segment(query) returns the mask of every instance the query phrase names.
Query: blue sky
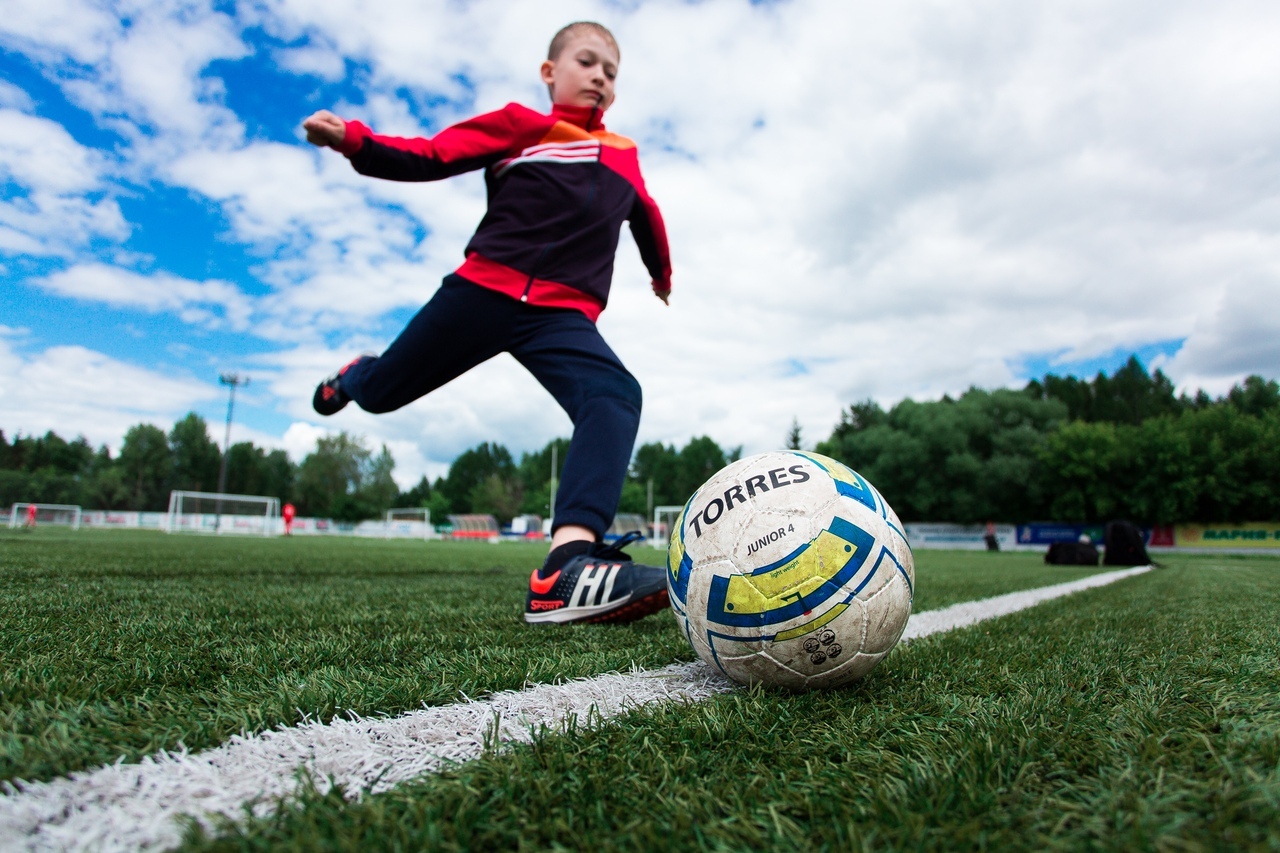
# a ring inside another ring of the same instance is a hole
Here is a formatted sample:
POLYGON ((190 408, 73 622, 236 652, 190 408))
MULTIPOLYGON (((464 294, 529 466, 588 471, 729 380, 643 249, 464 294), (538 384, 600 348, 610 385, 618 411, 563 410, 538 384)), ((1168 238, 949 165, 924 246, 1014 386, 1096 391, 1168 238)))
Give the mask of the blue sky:
POLYGON ((315 382, 360 351, 382 349, 455 264, 484 207, 479 173, 432 185, 397 185, 358 177, 339 155, 305 145, 298 122, 321 106, 397 135, 432 134, 450 123, 514 100, 545 109, 536 69, 552 32, 570 19, 599 19, 613 28, 624 50, 617 102, 606 121, 639 143, 647 182, 668 220, 676 279, 670 309, 655 301, 626 232, 602 332, 646 387, 641 441, 683 442, 702 433, 752 453, 779 445, 796 417, 810 442, 826 436, 850 401, 934 398, 970 387, 1016 387, 1048 371, 1090 376, 1137 355, 1186 390, 1221 393, 1248 373, 1280 376, 1280 258, 1277 139, 1280 135, 1280 9, 1266 2, 979 2, 962 6, 813 2, 389 2, 372 16, 355 0, 111 3, 76 0, 16 0, 0 18, 0 423, 6 434, 54 431, 117 447, 127 427, 144 420, 165 426, 194 409, 220 438, 227 396, 216 377, 231 370, 253 377, 238 399, 235 437, 305 455, 319 435, 345 428, 393 450, 401 483, 440 473, 462 449, 493 439, 520 453, 570 431, 567 417, 505 356, 399 412, 378 418, 352 409, 323 420, 308 407, 315 382))

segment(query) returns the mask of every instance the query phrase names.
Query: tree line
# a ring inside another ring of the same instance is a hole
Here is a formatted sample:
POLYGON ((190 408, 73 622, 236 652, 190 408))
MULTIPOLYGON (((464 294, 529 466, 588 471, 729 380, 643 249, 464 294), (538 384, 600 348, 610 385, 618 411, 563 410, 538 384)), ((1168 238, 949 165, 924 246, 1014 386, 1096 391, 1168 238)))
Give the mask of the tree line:
MULTIPOLYGON (((1173 384, 1158 369, 1150 375, 1135 357, 1111 376, 1101 372, 1091 380, 1048 375, 1017 390, 970 389, 958 397, 925 402, 902 400, 887 411, 871 400, 852 404, 816 450, 846 463, 875 483, 905 521, 1103 521, 1120 516, 1144 523, 1280 520, 1280 385, 1253 375, 1221 397, 1175 395, 1173 384)), ((504 523, 522 513, 549 516, 553 477, 560 477, 569 443, 562 437, 517 458, 500 443, 484 442, 460 454, 444 475, 401 492, 392 476, 396 462, 385 445, 376 454, 362 438, 345 432, 321 438, 300 464, 280 450, 265 450, 245 441, 229 447, 224 492, 275 496, 296 505, 300 514, 351 521, 380 516, 391 506, 427 507, 436 521, 452 513, 489 513, 504 523)), ((79 504, 90 509, 165 510, 170 489, 216 491, 222 457, 202 418, 191 412, 167 433, 150 423, 131 427, 116 457, 104 446, 94 450, 82 436, 69 442, 52 433, 8 439, 0 431, 0 505, 24 501, 79 504)), ((637 448, 621 497, 620 512, 647 513, 652 506, 680 505, 713 473, 741 455, 742 447, 725 448, 703 435, 683 445, 648 443, 637 448)), ((799 449, 804 442, 797 422, 783 439, 787 447, 799 449)))
MULTIPOLYGON (((297 464, 282 449, 267 450, 247 441, 231 445, 227 452, 224 493, 274 496, 294 504, 301 515, 349 521, 380 517, 391 507, 427 507, 436 521, 454 513, 488 513, 505 523, 520 514, 550 515, 553 459, 560 478, 568 447, 568 439, 555 439, 540 450, 522 454, 518 462, 502 444, 486 442, 466 451, 452 462, 447 475, 432 481, 426 477, 403 493, 393 479, 395 460, 385 445, 375 454, 361 437, 344 432, 319 438, 315 449, 297 464)), ((117 456, 105 444, 95 450, 83 436, 69 442, 51 431, 42 436, 16 436, 11 443, 0 430, 0 506, 29 501, 80 505, 87 509, 165 511, 171 489, 217 492, 223 458, 202 417, 190 412, 167 432, 152 424, 138 424, 127 431, 117 456)), ((638 448, 619 511, 647 513, 651 496, 656 505, 680 503, 710 475, 740 454, 740 448, 726 452, 710 438, 700 437, 680 449, 655 442, 638 448)))
MULTIPOLYGON (((559 437, 537 451, 523 453, 518 462, 504 445, 486 442, 464 452, 452 463, 447 475, 430 482, 426 477, 402 496, 403 506, 425 506, 431 508, 433 520, 449 513, 491 513, 504 523, 520 513, 549 517, 554 464, 556 483, 562 475, 569 440, 559 437)), ((621 496, 619 512, 647 514, 653 506, 680 505, 712 474, 741 455, 741 447, 723 449, 711 437, 695 437, 682 447, 658 443, 643 444, 636 450, 621 496)))
MULTIPOLYGON (((209 436, 205 420, 191 412, 166 432, 156 425, 143 423, 129 428, 116 457, 105 444, 95 450, 83 436, 69 442, 51 431, 42 436, 16 436, 11 443, 0 431, 0 505, 29 501, 81 505, 87 509, 166 511, 171 489, 216 492, 223 462, 221 450, 209 436)), ((316 449, 296 465, 282 449, 267 450, 247 441, 231 445, 226 453, 225 493, 272 496, 295 504, 301 514, 349 520, 379 516, 400 496, 392 474, 395 462, 385 445, 375 456, 361 439, 343 433, 318 439, 316 449)))
POLYGON ((973 387, 959 397, 930 402, 902 401, 886 411, 870 400, 851 405, 831 436, 815 448, 855 468, 877 486, 905 521, 1016 522, 1039 520, 1098 522, 1121 517, 1144 523, 1271 521, 1280 519, 1280 385, 1253 375, 1217 400, 1200 391, 1193 397, 1175 396, 1173 385, 1158 369, 1150 375, 1135 357, 1110 376, 1100 372, 1093 380, 1049 375, 1018 390, 984 391, 973 387))

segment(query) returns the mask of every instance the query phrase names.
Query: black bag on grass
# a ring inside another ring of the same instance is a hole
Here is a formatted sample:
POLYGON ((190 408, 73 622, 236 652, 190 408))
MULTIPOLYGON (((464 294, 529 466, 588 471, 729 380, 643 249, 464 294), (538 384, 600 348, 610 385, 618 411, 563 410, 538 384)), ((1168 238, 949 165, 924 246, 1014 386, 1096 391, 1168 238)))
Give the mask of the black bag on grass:
POLYGON ((1093 544, 1085 542, 1058 542, 1050 545, 1044 559, 1047 564, 1062 565, 1089 565, 1096 566, 1099 562, 1099 552, 1093 544))
POLYGON ((1120 520, 1107 522, 1104 530, 1105 564, 1119 566, 1138 566, 1151 564, 1151 560, 1147 552, 1141 531, 1131 522, 1120 520))

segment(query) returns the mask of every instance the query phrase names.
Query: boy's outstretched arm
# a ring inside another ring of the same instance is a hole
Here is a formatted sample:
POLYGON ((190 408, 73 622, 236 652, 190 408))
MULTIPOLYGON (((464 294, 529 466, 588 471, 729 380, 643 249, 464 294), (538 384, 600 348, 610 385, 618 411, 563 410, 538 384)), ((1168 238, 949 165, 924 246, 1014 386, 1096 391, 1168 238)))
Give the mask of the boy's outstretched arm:
POLYGON ((515 104, 509 104, 504 109, 476 117, 444 129, 433 137, 398 137, 377 134, 358 120, 345 121, 327 110, 318 111, 303 122, 308 141, 318 145, 331 147, 348 157, 356 171, 369 176, 400 181, 426 181, 437 180, 488 166, 514 151, 535 144, 547 133, 547 119, 540 114, 515 104))

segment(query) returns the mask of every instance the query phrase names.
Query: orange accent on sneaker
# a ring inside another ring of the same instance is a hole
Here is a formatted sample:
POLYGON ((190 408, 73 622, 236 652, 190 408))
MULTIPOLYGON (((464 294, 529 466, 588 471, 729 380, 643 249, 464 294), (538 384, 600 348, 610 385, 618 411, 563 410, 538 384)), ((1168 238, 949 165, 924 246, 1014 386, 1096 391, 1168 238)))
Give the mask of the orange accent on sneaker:
POLYGON ((322 395, 323 399, 328 400, 336 395, 336 390, 327 385, 322 388, 322 395))
POLYGON ((562 608, 565 603, 560 600, 533 600, 530 604, 531 611, 548 611, 562 608))
POLYGON ((534 570, 530 579, 530 588, 532 592, 538 595, 546 595, 553 588, 561 573, 560 569, 548 577, 544 579, 538 578, 538 570, 534 570))

